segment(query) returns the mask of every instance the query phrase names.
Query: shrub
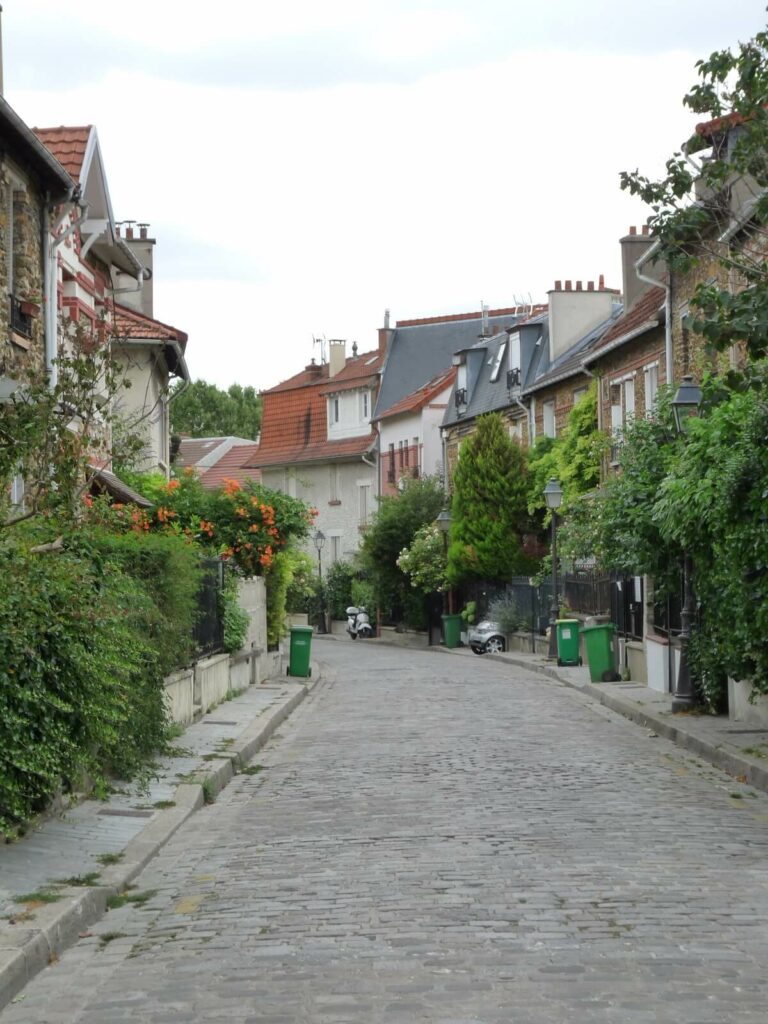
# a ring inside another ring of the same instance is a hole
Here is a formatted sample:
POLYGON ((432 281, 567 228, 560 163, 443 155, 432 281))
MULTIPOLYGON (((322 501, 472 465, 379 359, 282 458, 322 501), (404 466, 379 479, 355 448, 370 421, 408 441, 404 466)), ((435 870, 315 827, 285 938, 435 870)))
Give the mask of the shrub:
POLYGON ((226 652, 232 654, 238 652, 245 646, 250 622, 250 615, 239 605, 239 592, 238 579, 231 570, 225 570, 224 585, 220 593, 221 610, 223 619, 223 644, 226 652))
POLYGON ((27 819, 44 808, 59 788, 67 791, 78 787, 86 774, 98 785, 109 770, 128 778, 139 770, 146 758, 164 742, 166 722, 160 653, 151 639, 160 635, 160 613, 141 583, 107 563, 94 563, 82 552, 74 551, 54 556, 30 554, 20 543, 5 543, 0 548, 0 831, 9 835, 27 819))
POLYGON ((354 603, 352 595, 353 583, 359 573, 351 562, 337 561, 330 566, 325 578, 327 604, 332 618, 338 620, 346 620, 346 608, 354 603))
POLYGON ((94 526, 77 530, 68 541, 68 548, 91 559, 97 572, 104 574, 117 570, 137 581, 155 607, 155 615, 147 637, 156 647, 162 673, 166 674, 189 663, 194 655, 193 627, 202 575, 200 549, 180 535, 127 532, 115 533, 104 527, 94 526))

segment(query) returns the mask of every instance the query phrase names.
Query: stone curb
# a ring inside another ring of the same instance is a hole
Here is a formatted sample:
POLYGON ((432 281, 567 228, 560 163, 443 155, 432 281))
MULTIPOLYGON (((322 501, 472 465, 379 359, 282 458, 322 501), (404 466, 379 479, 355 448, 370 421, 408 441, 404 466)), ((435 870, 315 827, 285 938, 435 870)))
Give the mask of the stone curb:
POLYGON ((51 963, 87 929, 106 913, 108 898, 122 892, 171 838, 181 825, 206 802, 212 802, 234 776, 264 745, 279 726, 301 703, 320 678, 314 665, 313 677, 303 683, 298 690, 262 718, 253 720, 222 758, 196 773, 193 782, 179 784, 174 793, 175 806, 159 811, 157 817, 143 828, 125 847, 121 861, 103 869, 98 886, 57 889, 62 900, 34 908, 34 925, 26 928, 21 921, 18 932, 0 935, 0 1010, 12 1000, 34 976, 51 963))

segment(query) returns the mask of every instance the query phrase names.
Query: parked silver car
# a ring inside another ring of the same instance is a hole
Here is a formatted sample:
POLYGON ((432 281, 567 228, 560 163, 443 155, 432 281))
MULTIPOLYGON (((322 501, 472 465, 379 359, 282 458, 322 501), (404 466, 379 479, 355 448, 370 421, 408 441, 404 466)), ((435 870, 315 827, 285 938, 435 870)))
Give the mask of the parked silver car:
POLYGON ((504 652, 506 648, 506 640, 504 635, 501 631, 498 623, 489 620, 485 620, 470 628, 468 639, 468 643, 474 654, 495 653, 504 652))

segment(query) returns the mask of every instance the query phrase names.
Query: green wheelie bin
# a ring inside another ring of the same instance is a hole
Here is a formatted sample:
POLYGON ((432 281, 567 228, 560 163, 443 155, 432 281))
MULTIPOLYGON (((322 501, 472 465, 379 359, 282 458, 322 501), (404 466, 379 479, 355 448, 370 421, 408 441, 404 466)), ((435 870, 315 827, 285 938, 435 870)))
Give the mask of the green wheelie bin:
POLYGON ((299 626, 293 625, 290 630, 290 646, 289 665, 286 671, 286 675, 302 677, 311 677, 310 657, 313 628, 309 626, 299 626))
POLYGON ((460 614, 442 614, 444 641, 446 648, 455 648, 459 646, 460 640, 462 618, 460 614))
POLYGON ((557 619, 556 627, 557 651, 558 655, 557 664, 561 666, 579 665, 581 661, 579 650, 579 619, 557 619))
POLYGON ((591 682, 606 682, 615 681, 619 678, 616 672, 612 643, 615 627, 613 623, 605 623, 583 628, 583 633, 590 674, 591 682))

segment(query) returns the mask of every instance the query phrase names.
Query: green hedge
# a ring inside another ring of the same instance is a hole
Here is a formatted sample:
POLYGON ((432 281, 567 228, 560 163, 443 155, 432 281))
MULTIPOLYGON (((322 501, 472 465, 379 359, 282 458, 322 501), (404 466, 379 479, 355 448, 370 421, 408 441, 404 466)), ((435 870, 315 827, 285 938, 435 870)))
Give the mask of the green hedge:
POLYGON ((11 835, 28 819, 46 807, 57 792, 75 790, 88 783, 104 788, 108 773, 125 779, 136 775, 166 742, 167 727, 163 675, 191 658, 190 634, 199 575, 196 549, 180 538, 136 535, 117 536, 98 529, 80 530, 60 554, 33 554, 28 551, 29 536, 15 534, 0 545, 0 833, 11 835))

